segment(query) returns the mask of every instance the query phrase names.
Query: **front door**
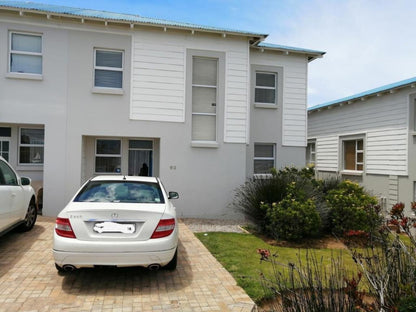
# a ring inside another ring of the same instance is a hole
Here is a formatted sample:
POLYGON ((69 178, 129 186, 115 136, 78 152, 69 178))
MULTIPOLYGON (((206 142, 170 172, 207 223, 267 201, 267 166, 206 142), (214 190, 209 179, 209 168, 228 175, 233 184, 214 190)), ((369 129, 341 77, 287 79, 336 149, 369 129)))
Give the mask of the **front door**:
POLYGON ((153 140, 129 140, 129 146, 128 169, 128 175, 135 176, 153 176, 153 140))

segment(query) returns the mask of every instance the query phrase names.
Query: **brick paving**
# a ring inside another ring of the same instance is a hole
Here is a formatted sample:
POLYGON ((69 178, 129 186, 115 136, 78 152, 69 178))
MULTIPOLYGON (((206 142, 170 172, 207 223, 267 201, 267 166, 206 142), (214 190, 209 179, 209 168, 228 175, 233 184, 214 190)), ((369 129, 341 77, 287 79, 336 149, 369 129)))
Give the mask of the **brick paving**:
POLYGON ((58 274, 55 268, 51 249, 54 219, 40 216, 32 231, 25 233, 10 233, 0 238, 0 312, 27 311, 74 311, 185 311, 223 311, 242 312, 255 311, 255 305, 245 292, 238 286, 232 277, 216 260, 193 234, 185 224, 180 222, 180 238, 177 271, 150 271, 139 268, 115 268, 83 269, 70 273, 58 274))

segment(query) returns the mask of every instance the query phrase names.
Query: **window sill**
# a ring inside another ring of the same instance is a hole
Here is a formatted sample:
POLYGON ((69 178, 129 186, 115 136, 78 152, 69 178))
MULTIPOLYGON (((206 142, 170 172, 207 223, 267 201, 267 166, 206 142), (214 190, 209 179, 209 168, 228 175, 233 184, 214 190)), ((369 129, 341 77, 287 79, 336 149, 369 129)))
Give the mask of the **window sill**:
POLYGON ((124 91, 123 89, 113 88, 107 88, 93 87, 92 89, 92 93, 99 94, 105 94, 120 95, 124 95, 124 91))
POLYGON ((33 163, 29 164, 18 164, 15 169, 17 170, 28 171, 42 171, 44 166, 44 164, 42 163, 36 164, 33 163))
POLYGON ((43 75, 39 74, 18 73, 17 73, 6 73, 6 78, 14 79, 18 79, 35 80, 43 80, 43 75))
POLYGON ((217 142, 213 141, 192 141, 191 144, 192 147, 212 148, 219 148, 219 144, 217 142))
POLYGON ((362 176, 363 175, 363 171, 346 170, 344 170, 340 171, 341 175, 359 176, 362 176))
POLYGON ((416 136, 416 131, 411 131, 411 135, 414 136, 416 136))
POLYGON ((268 104, 254 103, 254 107, 257 108, 275 109, 279 108, 278 107, 278 105, 274 104, 268 104))
POLYGON ((254 179, 269 179, 273 177, 274 176, 270 173, 254 173, 253 175, 254 179))

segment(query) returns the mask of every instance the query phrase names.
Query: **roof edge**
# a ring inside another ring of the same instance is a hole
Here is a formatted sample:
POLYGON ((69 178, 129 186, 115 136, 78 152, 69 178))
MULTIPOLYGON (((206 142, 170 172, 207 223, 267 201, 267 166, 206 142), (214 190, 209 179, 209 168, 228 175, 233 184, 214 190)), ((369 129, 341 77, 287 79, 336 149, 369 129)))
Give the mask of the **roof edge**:
POLYGON ((315 50, 297 47, 275 44, 263 42, 260 42, 252 46, 255 48, 262 49, 260 50, 265 50, 280 51, 290 53, 298 53, 305 54, 309 56, 308 60, 309 62, 313 60, 318 58, 322 58, 326 53, 327 52, 315 50))
POLYGON ((345 103, 349 103, 366 97, 375 96, 379 95, 379 94, 410 86, 412 87, 416 87, 416 76, 408 79, 403 80, 376 88, 365 91, 349 96, 336 100, 327 102, 313 106, 308 108, 308 112, 316 111, 323 108, 327 108, 345 103))
POLYGON ((104 11, 89 9, 84 9, 73 7, 44 4, 40 3, 16 1, 0 1, 0 9, 21 12, 27 12, 40 14, 44 14, 48 16, 65 16, 75 18, 90 20, 97 20, 105 22, 109 22, 133 25, 142 25, 158 27, 164 27, 178 29, 225 34, 250 37, 255 38, 256 43, 263 40, 269 35, 260 33, 209 26, 195 24, 183 22, 178 22, 154 18, 149 18, 131 14, 119 13, 104 11))

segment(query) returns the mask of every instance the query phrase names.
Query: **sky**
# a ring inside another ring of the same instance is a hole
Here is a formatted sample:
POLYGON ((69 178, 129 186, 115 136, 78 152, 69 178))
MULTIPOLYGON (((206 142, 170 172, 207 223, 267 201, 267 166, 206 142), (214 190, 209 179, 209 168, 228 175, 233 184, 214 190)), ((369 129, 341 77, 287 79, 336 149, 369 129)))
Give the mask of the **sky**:
POLYGON ((317 50, 326 52, 325 57, 309 62, 308 77, 308 107, 338 99, 388 84, 416 76, 416 56, 415 23, 416 1, 412 0, 191 0, 104 0, 96 1, 74 0, 29 0, 36 2, 133 14, 155 18, 262 33, 269 35, 264 42, 317 50))

